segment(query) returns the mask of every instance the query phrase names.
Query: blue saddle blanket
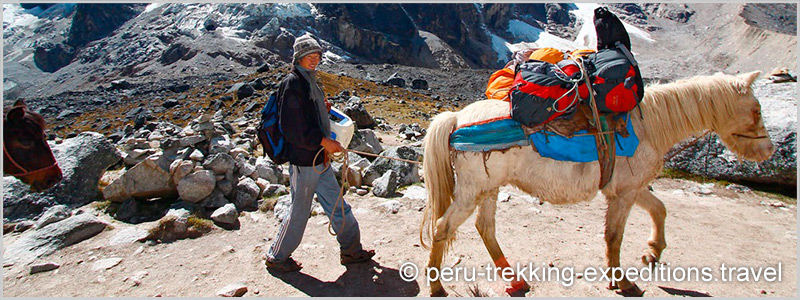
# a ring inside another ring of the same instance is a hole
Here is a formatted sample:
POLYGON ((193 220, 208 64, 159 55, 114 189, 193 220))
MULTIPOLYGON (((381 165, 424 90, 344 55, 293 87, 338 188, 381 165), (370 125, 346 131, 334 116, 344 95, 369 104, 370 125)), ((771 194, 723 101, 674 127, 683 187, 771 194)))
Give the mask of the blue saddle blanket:
MULTIPOLYGON (((467 151, 480 152, 506 149, 516 146, 528 146, 532 142, 541 156, 561 161, 584 162, 598 161, 595 137, 591 135, 579 135, 589 133, 585 130, 576 132, 572 138, 567 138, 548 131, 539 131, 526 137, 520 123, 511 119, 503 119, 459 128, 450 135, 450 144, 453 149, 460 151, 467 151)), ((633 156, 639 144, 639 140, 635 133, 629 115, 625 115, 629 137, 623 137, 618 134, 615 135, 616 155, 629 157, 633 156)))

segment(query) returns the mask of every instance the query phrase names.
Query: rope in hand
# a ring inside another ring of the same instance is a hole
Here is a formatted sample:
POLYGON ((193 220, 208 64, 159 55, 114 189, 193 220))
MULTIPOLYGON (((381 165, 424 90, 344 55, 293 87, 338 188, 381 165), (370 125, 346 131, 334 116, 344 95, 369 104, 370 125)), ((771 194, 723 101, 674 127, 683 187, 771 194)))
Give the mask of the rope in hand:
MULTIPOLYGON (((333 236, 337 236, 336 230, 332 230, 333 216, 335 214, 337 206, 341 203, 342 220, 342 224, 340 228, 344 228, 345 224, 344 201, 343 197, 345 192, 345 187, 348 183, 348 177, 346 172, 349 168, 349 161, 347 152, 351 152, 363 155, 389 159, 410 163, 419 164, 422 162, 418 161, 414 161, 405 159, 397 158, 353 150, 345 149, 344 151, 339 153, 330 155, 330 160, 333 161, 342 163, 341 172, 342 181, 340 191, 337 199, 331 212, 329 215, 328 232, 333 236)), ((329 162, 320 172, 314 165, 313 168, 316 174, 323 174, 331 165, 329 162)), ((321 148, 316 154, 313 161, 316 161, 319 155, 324 152, 324 148, 321 148)))

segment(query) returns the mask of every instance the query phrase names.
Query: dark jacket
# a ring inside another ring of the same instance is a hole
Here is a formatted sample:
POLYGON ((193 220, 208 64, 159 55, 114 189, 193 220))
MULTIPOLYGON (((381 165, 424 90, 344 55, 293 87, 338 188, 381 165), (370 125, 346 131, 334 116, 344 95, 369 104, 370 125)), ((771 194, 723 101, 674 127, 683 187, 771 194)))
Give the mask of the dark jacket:
POLYGON ((324 135, 319 122, 317 106, 310 97, 310 85, 294 67, 292 72, 283 79, 279 85, 277 97, 280 114, 279 122, 287 144, 287 153, 289 162, 294 165, 301 166, 311 166, 323 163, 325 154, 321 153, 314 162, 314 157, 322 147, 320 143, 324 135))

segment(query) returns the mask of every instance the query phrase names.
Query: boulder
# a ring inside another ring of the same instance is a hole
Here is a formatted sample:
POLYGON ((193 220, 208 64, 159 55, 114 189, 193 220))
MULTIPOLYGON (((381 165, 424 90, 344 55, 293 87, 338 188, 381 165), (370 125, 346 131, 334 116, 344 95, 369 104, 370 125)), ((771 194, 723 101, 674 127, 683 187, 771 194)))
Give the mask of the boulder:
POLYGON ((218 223, 227 224, 236 224, 238 221, 238 217, 239 215, 234 204, 229 203, 215 210, 211 215, 211 219, 218 223))
POLYGON ((217 188, 223 195, 228 196, 232 194, 234 190, 235 186, 234 182, 231 181, 227 179, 222 179, 224 180, 218 180, 216 184, 217 188))
POLYGON ((263 194, 262 196, 266 198, 285 195, 289 193, 289 189, 285 186, 281 184, 269 184, 264 190, 262 193, 263 194))
POLYGON ((34 226, 38 229, 43 227, 49 224, 57 222, 67 218, 71 216, 71 211, 67 206, 63 205, 55 205, 55 206, 48 208, 36 222, 34 226))
POLYGON ((162 217, 168 209, 168 204, 164 201, 148 201, 131 198, 124 201, 117 209, 113 217, 118 220, 123 222, 136 224, 144 222, 155 221, 162 217))
POLYGON ((396 214, 400 209, 403 205, 397 200, 388 200, 379 205, 385 211, 392 214, 396 214))
POLYGON ((357 166, 349 165, 347 171, 346 169, 345 178, 346 178, 349 185, 349 186, 354 187, 361 186, 362 184, 362 180, 363 178, 360 170, 357 166))
POLYGON ((375 154, 382 153, 383 149, 374 131, 369 129, 360 129, 355 132, 351 141, 347 148, 348 149, 375 154))
POLYGON ((348 100, 343 112, 347 115, 352 119, 355 124, 359 129, 368 128, 373 128, 376 124, 374 120, 363 106, 359 97, 353 96, 348 100))
POLYGON ((263 81, 262 79, 255 79, 250 85, 256 90, 260 90, 258 91, 264 90, 267 86, 263 81))
POLYGON ((263 157, 258 157, 255 166, 258 178, 262 178, 272 183, 277 183, 280 181, 278 175, 282 173, 279 166, 268 160, 263 157))
POLYGON ((227 135, 222 135, 213 138, 210 140, 209 149, 209 154, 224 153, 226 154, 230 152, 233 146, 233 145, 230 139, 227 135))
POLYGON ((52 253, 62 248, 75 244, 92 237, 104 230, 108 224, 101 221, 89 213, 83 213, 71 217, 42 228, 23 235, 12 244, 7 246, 4 253, 4 262, 30 262, 38 258, 52 253))
POLYGON ((258 186, 255 181, 250 178, 245 178, 244 180, 240 180, 238 184, 237 183, 235 198, 233 203, 235 204, 237 209, 241 211, 250 211, 258 209, 258 204, 257 200, 260 193, 260 190, 258 186))
POLYGON ((115 202, 122 202, 128 199, 145 199, 169 197, 174 197, 177 191, 168 171, 158 166, 155 159, 148 158, 136 165, 103 189, 103 198, 115 202))
POLYGON ((40 263, 31 265, 30 268, 29 274, 34 274, 38 273, 45 272, 57 269, 61 266, 59 264, 55 262, 46 262, 44 263, 40 263))
MULTIPOLYGON (((364 170, 363 183, 368 185, 373 184, 373 181, 384 174, 389 170, 394 170, 399 179, 398 183, 400 186, 409 184, 419 182, 420 178, 418 172, 419 165, 385 158, 377 158, 364 170)), ((419 155, 416 150, 411 147, 405 146, 391 147, 380 153, 380 155, 385 156, 405 159, 414 161, 418 160, 419 155)))
POLYGON ((178 193, 181 199, 194 203, 198 202, 209 196, 214 189, 216 181, 215 177, 212 171, 206 170, 193 172, 179 181, 177 188, 178 193))
POLYGON ((58 204, 62 204, 72 207, 88 204, 98 199, 101 195, 98 188, 100 178, 109 167, 119 162, 122 157, 120 152, 101 134, 93 132, 83 132, 75 137, 64 140, 61 144, 50 145, 54 155, 62 171, 63 179, 52 188, 40 193, 32 193, 29 187, 13 177, 3 177, 3 212, 4 222, 11 222, 31 218, 41 213, 44 209, 58 204))
POLYGON ((375 196, 380 197, 388 197, 394 194, 398 186, 398 177, 395 171, 389 170, 373 182, 373 187, 372 191, 375 196))
POLYGON ((406 83, 405 79, 399 77, 397 73, 393 73, 389 78, 384 81, 384 84, 398 87, 403 88, 405 87, 406 83))
POLYGON ((186 147, 193 146, 198 143, 206 140, 205 136, 199 135, 194 135, 190 136, 187 136, 180 139, 179 144, 180 142, 180 147, 186 147))
MULTIPOLYGON (((215 189, 209 196, 202 200, 198 204, 205 208, 218 208, 230 203, 229 202, 224 193, 218 189, 215 189)), ((222 181, 227 181, 226 179, 222 181)))
POLYGON ((147 230, 134 226, 133 226, 120 230, 109 239, 109 245, 115 245, 130 244, 142 241, 146 238, 148 234, 147 230))
POLYGON ((216 296, 225 297, 242 297, 249 289, 242 283, 234 283, 228 285, 217 291, 216 296))
POLYGON ((172 99, 168 99, 163 102, 162 105, 165 108, 171 108, 176 106, 180 104, 180 103, 177 99, 171 98, 172 99))
POLYGON ((412 88, 415 89, 427 90, 429 88, 428 83, 428 81, 423 79, 415 79, 413 80, 412 81, 412 88))
POLYGON ((216 174, 225 174, 233 171, 234 165, 234 160, 229 154, 225 153, 217 153, 210 156, 204 161, 203 166, 206 169, 212 170, 216 174))
MULTIPOLYGON (((285 195, 279 197, 274 207, 274 214, 278 221, 281 222, 288 216, 291 207, 292 199, 292 195, 285 195)), ((311 211, 314 212, 319 213, 323 212, 321 205, 316 201, 312 201, 311 211)))
POLYGON ((238 83, 234 85, 225 93, 236 93, 237 99, 243 99, 252 96, 254 92, 254 90, 249 84, 245 83, 238 83))
POLYGON ((181 179, 182 179, 187 175, 193 172, 195 165, 194 161, 188 160, 175 160, 170 167, 170 174, 172 174, 171 181, 174 186, 177 186, 181 179))

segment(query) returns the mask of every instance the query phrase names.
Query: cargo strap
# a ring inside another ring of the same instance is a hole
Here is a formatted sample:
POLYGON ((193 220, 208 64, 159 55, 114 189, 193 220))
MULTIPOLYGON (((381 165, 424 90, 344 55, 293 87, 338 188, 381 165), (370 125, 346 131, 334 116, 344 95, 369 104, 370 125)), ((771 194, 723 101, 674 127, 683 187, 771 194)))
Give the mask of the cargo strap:
MULTIPOLYGON (((613 175, 615 163, 615 131, 609 129, 606 116, 601 116, 598 111, 591 83, 588 76, 583 76, 589 92, 589 107, 591 108, 592 116, 590 123, 593 123, 596 129, 595 139, 597 144, 598 160, 600 168, 600 179, 599 188, 603 189, 611 179, 613 175)), ((586 72, 582 58, 579 65, 582 72, 586 72)))

